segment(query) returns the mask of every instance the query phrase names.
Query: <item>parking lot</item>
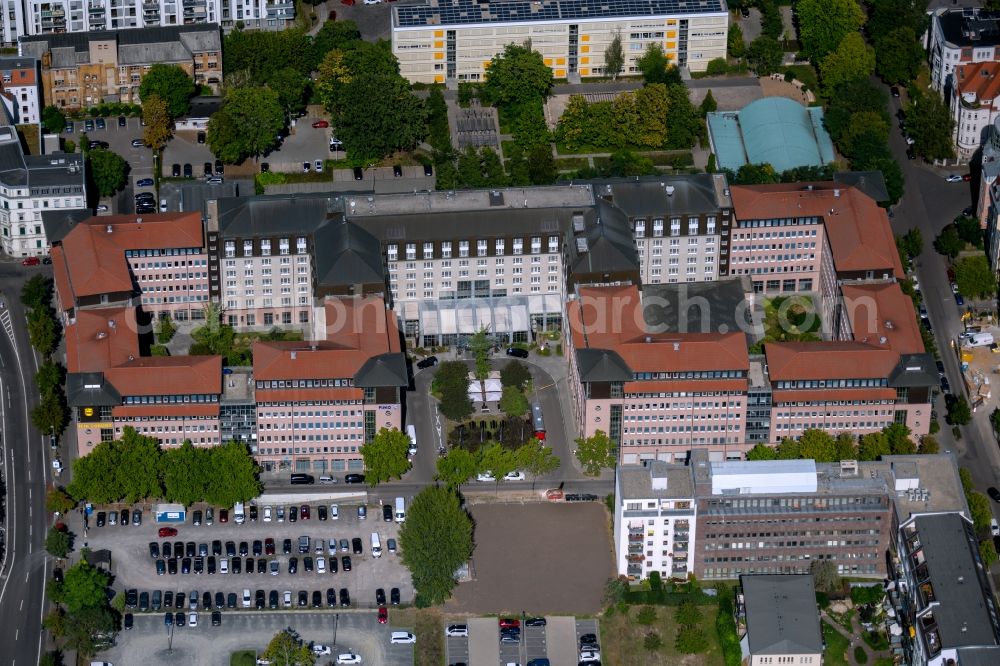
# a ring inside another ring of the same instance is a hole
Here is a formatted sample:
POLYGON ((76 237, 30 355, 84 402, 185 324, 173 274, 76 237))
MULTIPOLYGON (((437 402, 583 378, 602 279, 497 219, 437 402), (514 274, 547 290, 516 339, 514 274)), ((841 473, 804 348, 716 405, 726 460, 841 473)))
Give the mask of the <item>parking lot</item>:
POLYGON ((552 616, 544 618, 486 618, 473 618, 449 622, 447 626, 466 626, 468 636, 449 635, 446 629, 446 664, 460 663, 482 665, 532 664, 532 660, 548 659, 552 666, 573 666, 578 663, 581 650, 580 638, 588 634, 599 636, 598 620, 588 619, 578 620, 568 616, 552 616))
POLYGON ((408 571, 400 564, 398 552, 389 552, 389 538, 398 543, 398 523, 383 521, 380 506, 368 506, 366 520, 358 520, 358 503, 338 505, 339 519, 319 520, 319 504, 310 504, 310 519, 290 522, 291 506, 283 506, 285 520, 278 522, 278 507, 272 507, 272 521, 264 522, 265 508, 260 508, 258 521, 237 525, 230 514, 229 522, 220 524, 218 508, 211 526, 204 515, 200 527, 192 524, 193 511, 206 509, 195 505, 189 513, 186 522, 177 526, 178 536, 158 538, 158 527, 146 510, 142 525, 96 527, 96 516, 92 516, 85 540, 89 549, 111 549, 115 589, 136 589, 139 593, 148 592, 150 605, 154 591, 174 590, 174 595, 197 592, 199 609, 203 607, 201 597, 208 591, 215 605, 215 594, 221 592, 229 605, 231 592, 237 597, 236 607, 243 608, 243 590, 250 589, 255 604, 258 590, 264 593, 264 608, 272 606, 272 590, 277 596, 279 607, 286 607, 284 591, 290 592, 292 607, 300 608, 299 592, 306 593, 306 608, 314 607, 313 593, 319 591, 322 608, 330 608, 327 592, 332 589, 338 595, 334 606, 342 607, 339 591, 346 588, 351 608, 376 608, 376 590, 382 588, 389 606, 392 588, 399 589, 400 604, 412 603, 413 593, 408 571), (382 557, 372 557, 371 532, 380 534, 382 557), (309 537, 308 553, 300 552, 299 538, 309 537), (151 557, 150 544, 155 542, 159 557, 151 557), (184 551, 178 556, 178 543, 184 551), (345 571, 348 558, 351 571, 345 571), (162 557, 168 548, 170 557, 162 557), (332 539, 335 553, 330 553, 332 539), (273 546, 274 555, 266 553, 273 546))
MULTIPOLYGON (((273 636, 287 627, 293 628, 305 641, 330 646, 334 655, 348 651, 361 655, 363 664, 377 666, 396 666, 413 663, 413 646, 406 644, 389 644, 389 634, 393 629, 390 609, 390 622, 385 625, 378 624, 374 612, 325 613, 307 612, 297 613, 224 611, 220 627, 212 627, 206 614, 202 613, 198 628, 165 628, 162 613, 137 616, 133 630, 118 633, 117 646, 101 654, 99 658, 115 664, 138 663, 138 654, 145 666, 228 666, 231 652, 248 649, 262 651, 273 636)), ((327 664, 330 658, 320 658, 317 664, 327 664)))

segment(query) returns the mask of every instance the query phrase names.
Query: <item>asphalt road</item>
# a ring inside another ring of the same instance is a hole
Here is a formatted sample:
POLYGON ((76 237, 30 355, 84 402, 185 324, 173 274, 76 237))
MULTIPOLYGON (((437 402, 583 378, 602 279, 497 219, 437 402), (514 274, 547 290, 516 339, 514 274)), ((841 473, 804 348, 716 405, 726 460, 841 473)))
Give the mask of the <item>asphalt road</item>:
POLYGON ((6 509, 3 525, 6 536, 6 549, 0 576, 0 664, 36 665, 43 647, 42 616, 44 609, 44 588, 49 567, 43 545, 47 519, 44 509, 44 495, 48 474, 47 445, 30 424, 29 411, 38 401, 34 378, 37 367, 35 356, 28 343, 23 309, 19 299, 21 285, 27 271, 18 265, 0 262, 0 323, 4 329, 0 336, 0 434, 2 438, 2 465, 6 497, 6 509))

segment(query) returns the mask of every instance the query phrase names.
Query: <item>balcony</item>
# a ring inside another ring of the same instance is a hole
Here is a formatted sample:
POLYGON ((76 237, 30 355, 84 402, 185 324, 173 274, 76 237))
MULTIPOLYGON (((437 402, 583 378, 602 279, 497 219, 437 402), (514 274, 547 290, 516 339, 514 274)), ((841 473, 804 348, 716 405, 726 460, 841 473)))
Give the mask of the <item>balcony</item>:
POLYGON ((645 555, 642 553, 629 553, 626 558, 627 561, 633 563, 643 562, 645 559, 645 555))
POLYGON ((673 537, 677 539, 685 540, 689 538, 689 532, 686 530, 679 531, 675 531, 673 537))
POLYGON ((630 543, 628 546, 628 553, 638 553, 643 551, 644 547, 643 543, 630 543))
POLYGON ((671 573, 681 575, 686 575, 688 571, 687 566, 683 564, 676 564, 676 563, 672 566, 671 573))
POLYGON ((688 549, 688 542, 674 542, 674 552, 680 552, 687 553, 688 549))
POLYGON ((636 565, 630 564, 627 568, 627 575, 635 577, 641 577, 642 573, 642 568, 640 565, 636 565))
POLYGON ((675 530, 689 530, 690 525, 688 520, 676 520, 675 523, 675 530))

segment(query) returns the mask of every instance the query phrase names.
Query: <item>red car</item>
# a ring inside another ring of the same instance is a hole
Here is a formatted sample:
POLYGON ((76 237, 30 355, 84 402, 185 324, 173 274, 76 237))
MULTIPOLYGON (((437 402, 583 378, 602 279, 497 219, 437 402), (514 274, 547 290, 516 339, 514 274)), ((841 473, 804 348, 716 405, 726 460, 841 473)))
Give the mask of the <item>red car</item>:
POLYGON ((962 175, 962 180, 965 181, 970 181, 971 179, 971 173, 967 173, 962 175))
POLYGON ((265 551, 265 555, 275 555, 275 542, 273 538, 266 538, 264 547, 265 551))
POLYGON ((329 122, 321 119, 316 121, 311 124, 313 128, 329 128, 329 122))
POLYGON ((354 6, 355 4, 355 0, 341 0, 341 4, 347 6, 354 6))
POLYGON ((160 527, 158 531, 158 537, 174 537, 178 535, 178 531, 176 528, 168 527, 160 527))
POLYGON ((499 624, 500 628, 520 628, 520 620, 516 619, 508 618, 499 618, 499 624))
POLYGON ((219 514, 219 523, 228 523, 229 519, 228 509, 220 509, 219 514))
POLYGON ((381 624, 387 624, 387 608, 384 606, 380 606, 378 610, 378 622, 381 624))
POLYGON ((26 257, 22 262, 22 266, 37 266, 41 263, 39 257, 26 257))
POLYGON ((306 520, 310 519, 310 507, 307 505, 302 505, 300 511, 300 516, 302 520, 306 520))

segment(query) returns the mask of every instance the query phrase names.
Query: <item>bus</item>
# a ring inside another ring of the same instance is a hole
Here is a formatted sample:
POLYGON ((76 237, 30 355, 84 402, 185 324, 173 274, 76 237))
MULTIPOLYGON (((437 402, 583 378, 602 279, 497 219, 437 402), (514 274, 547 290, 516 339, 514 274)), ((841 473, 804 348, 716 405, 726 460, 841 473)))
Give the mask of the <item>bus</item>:
POLYGON ((544 441, 546 437, 546 432, 541 407, 539 403, 533 403, 531 408, 532 414, 533 436, 539 440, 544 441))

